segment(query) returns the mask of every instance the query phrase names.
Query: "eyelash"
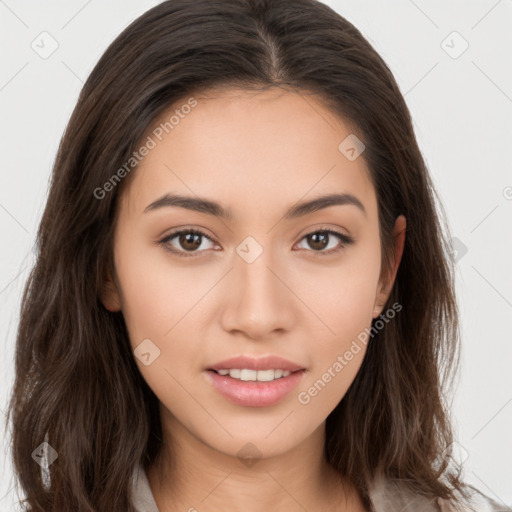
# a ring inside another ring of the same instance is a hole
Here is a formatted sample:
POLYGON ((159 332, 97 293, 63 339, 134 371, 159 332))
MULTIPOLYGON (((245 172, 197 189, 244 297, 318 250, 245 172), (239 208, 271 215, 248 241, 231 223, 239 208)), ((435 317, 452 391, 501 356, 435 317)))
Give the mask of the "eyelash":
MULTIPOLYGON (((183 229, 171 233, 157 243, 166 250, 181 257, 195 258, 205 251, 183 251, 172 248, 169 244, 170 240, 182 234, 194 234, 199 235, 213 242, 215 241, 205 233, 199 230, 190 228, 192 229, 183 229)), ((311 235, 321 233, 337 236, 341 242, 337 248, 326 251, 309 251, 322 256, 327 256, 338 252, 350 245, 354 243, 355 240, 351 237, 334 229, 325 229, 321 228, 304 235, 299 242, 311 235)))

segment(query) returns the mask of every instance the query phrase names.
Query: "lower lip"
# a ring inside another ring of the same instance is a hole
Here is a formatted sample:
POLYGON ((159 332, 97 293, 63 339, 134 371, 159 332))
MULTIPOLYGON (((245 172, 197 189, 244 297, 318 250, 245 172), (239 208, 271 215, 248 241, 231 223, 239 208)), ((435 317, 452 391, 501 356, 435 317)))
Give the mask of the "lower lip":
POLYGON ((264 407, 273 405, 279 402, 295 388, 300 382, 305 371, 302 370, 291 373, 289 376, 280 378, 269 382, 249 381, 244 381, 232 378, 228 375, 222 376, 212 370, 206 370, 206 374, 210 382, 219 393, 232 402, 238 405, 253 407, 264 407))

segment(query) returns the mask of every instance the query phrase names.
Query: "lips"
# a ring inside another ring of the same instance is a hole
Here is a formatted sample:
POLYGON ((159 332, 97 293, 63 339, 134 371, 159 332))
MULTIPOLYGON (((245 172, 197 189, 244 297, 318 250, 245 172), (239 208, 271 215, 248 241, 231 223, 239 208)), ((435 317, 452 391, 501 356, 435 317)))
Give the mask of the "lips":
POLYGON ((257 358, 245 356, 238 356, 217 363, 205 369, 204 375, 209 383, 219 394, 232 403, 240 406, 253 407, 268 407, 279 403, 300 383, 306 371, 304 367, 278 356, 270 355, 257 358), (256 381, 246 381, 233 378, 229 375, 220 375, 218 370, 238 370, 264 371, 273 369, 286 371, 286 375, 268 382, 256 381))

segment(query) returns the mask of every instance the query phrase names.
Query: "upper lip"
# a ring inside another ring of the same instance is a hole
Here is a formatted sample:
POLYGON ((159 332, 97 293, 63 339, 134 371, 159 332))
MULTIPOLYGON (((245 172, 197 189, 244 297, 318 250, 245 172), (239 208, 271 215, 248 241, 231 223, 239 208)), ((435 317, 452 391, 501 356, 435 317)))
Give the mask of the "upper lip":
POLYGON ((212 366, 208 367, 209 370, 234 369, 266 370, 273 369, 280 369, 292 372, 304 369, 305 368, 301 366, 283 358, 275 355, 270 355, 259 357, 253 357, 241 355, 221 361, 212 366))

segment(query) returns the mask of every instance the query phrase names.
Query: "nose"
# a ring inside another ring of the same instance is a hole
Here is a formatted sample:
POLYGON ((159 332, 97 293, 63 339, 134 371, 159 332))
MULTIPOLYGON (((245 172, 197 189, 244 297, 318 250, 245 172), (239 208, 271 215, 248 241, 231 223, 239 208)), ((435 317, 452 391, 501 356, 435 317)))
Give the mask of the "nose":
POLYGON ((239 257, 235 257, 234 269, 230 272, 226 284, 227 296, 222 314, 222 325, 225 331, 233 333, 240 332, 250 339, 257 340, 266 339, 291 329, 297 317, 296 309, 300 303, 289 284, 289 276, 275 261, 270 258, 270 251, 265 250, 254 262, 250 263, 239 257))

